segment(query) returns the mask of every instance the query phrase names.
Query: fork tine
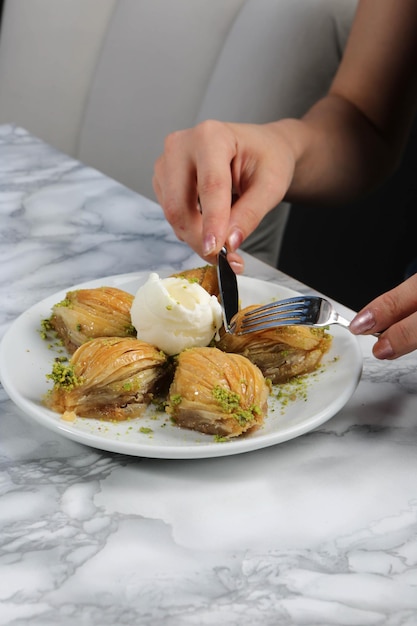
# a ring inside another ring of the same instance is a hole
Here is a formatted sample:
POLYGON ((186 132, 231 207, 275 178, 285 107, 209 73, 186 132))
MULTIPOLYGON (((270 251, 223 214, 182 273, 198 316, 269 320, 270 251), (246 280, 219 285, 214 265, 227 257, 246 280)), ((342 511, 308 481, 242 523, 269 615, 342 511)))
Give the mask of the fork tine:
POLYGON ((296 304, 292 305, 275 307, 271 306, 269 307, 265 307, 263 310, 255 309, 244 314, 242 321, 245 325, 253 321, 261 321, 271 316, 277 319, 281 319, 283 317, 303 314, 307 310, 307 306, 299 304, 297 305, 296 304))
POLYGON ((337 324, 345 328, 349 328, 350 322, 338 313, 331 302, 320 296, 307 296, 294 297, 253 308, 245 313, 241 319, 234 321, 232 332, 241 335, 257 332, 281 326, 296 325, 313 326, 319 328, 327 327, 332 324, 337 324))
POLYGON ((250 311, 245 313, 244 317, 250 317, 254 314, 258 314, 265 310, 278 309, 290 307, 296 307, 305 306, 310 302, 308 296, 297 296, 269 303, 268 303, 255 308, 250 311))
MULTIPOLYGON (((239 326, 238 334, 240 335, 275 327, 279 326, 307 324, 311 324, 312 321, 310 316, 311 300, 308 296, 297 296, 290 298, 265 304, 249 311, 244 314, 239 326)), ((232 332, 236 332, 237 324, 236 321, 233 325, 232 332)))
POLYGON ((234 326, 232 332, 238 335, 244 335, 252 333, 285 326, 304 325, 311 325, 306 323, 300 318, 295 320, 293 319, 286 319, 282 320, 277 324, 276 318, 270 321, 264 322, 257 322, 257 324, 241 326, 237 332, 236 330, 236 326, 234 326))
POLYGON ((243 328, 247 328, 270 322, 271 321, 280 322, 287 320, 289 324, 291 320, 295 323, 305 317, 305 310, 287 309, 278 312, 272 311, 266 312, 262 314, 247 317, 243 319, 241 324, 243 328))
POLYGON ((281 301, 268 303, 270 304, 263 305, 245 313, 241 322, 245 325, 255 320, 260 321, 273 315, 275 319, 281 319, 282 317, 301 314, 308 310, 309 302, 305 297, 298 297, 281 301))

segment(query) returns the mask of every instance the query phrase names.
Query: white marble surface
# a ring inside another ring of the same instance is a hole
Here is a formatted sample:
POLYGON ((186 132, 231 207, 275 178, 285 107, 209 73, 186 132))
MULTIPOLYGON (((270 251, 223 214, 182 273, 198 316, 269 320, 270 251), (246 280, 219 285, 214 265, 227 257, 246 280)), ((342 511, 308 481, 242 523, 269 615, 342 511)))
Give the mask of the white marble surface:
MULTIPOLYGON (((296 626, 416 626, 417 613, 417 353, 391 363, 379 363, 370 355, 371 340, 361 340, 364 356, 364 375, 353 397, 337 415, 318 430, 278 446, 236 456, 198 460, 176 461, 128 457, 85 447, 35 425, 0 391, 0 626, 147 625, 296 626)), ((0 331, 2 336, 12 321, 29 306, 65 287, 102 276, 168 266, 176 269, 195 266, 202 261, 175 239, 158 206, 40 142, 21 129, 0 125, 0 331)), ((249 257, 247 274, 301 289, 298 283, 249 257)))

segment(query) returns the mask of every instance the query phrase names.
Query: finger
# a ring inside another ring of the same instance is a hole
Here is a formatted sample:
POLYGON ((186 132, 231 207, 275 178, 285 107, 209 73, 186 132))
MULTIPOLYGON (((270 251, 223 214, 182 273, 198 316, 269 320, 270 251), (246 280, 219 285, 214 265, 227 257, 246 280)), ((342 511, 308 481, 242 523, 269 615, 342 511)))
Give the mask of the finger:
POLYGON ((197 186, 199 198, 202 210, 202 242, 203 252, 205 256, 217 253, 224 244, 229 226, 232 198, 232 184, 231 163, 235 155, 235 143, 232 133, 227 125, 212 121, 206 121, 195 128, 195 136, 197 149, 196 158, 197 186))
POLYGON ((244 267, 245 267, 243 259, 237 252, 230 252, 232 253, 228 253, 228 259, 229 263, 236 274, 242 274, 244 271, 244 267))
POLYGON ((185 234, 190 224, 190 219, 192 224, 200 220, 196 211, 197 205, 197 193, 195 168, 188 144, 190 131, 174 132, 165 139, 164 153, 155 161, 153 183, 157 198, 163 209, 166 218, 180 238, 186 240, 185 234))
POLYGON ((411 315, 417 310, 417 273, 393 289, 383 294, 372 301, 355 316, 350 325, 350 330, 355 334, 365 334, 381 332, 411 315))
POLYGON ((154 173, 152 179, 152 184, 155 195, 157 200, 160 205, 161 203, 162 196, 161 193, 161 189, 155 171, 155 166, 154 169, 154 173))
POLYGON ((417 275, 414 275, 393 289, 383 294, 371 302, 355 316, 350 325, 350 330, 355 334, 365 334, 381 332, 381 335, 373 348, 373 353, 376 358, 383 359, 395 359, 417 349, 417 275))
POLYGON ((373 353, 376 358, 381 359, 392 360, 405 355, 417 349, 417 312, 413 314, 393 325, 383 332, 376 343, 373 347, 373 353))
POLYGON ((287 190, 288 185, 280 176, 276 171, 273 175, 263 171, 251 180, 250 185, 247 189, 233 205, 229 224, 229 228, 226 241, 230 250, 235 251, 241 244, 256 228, 268 212, 281 202, 287 190))

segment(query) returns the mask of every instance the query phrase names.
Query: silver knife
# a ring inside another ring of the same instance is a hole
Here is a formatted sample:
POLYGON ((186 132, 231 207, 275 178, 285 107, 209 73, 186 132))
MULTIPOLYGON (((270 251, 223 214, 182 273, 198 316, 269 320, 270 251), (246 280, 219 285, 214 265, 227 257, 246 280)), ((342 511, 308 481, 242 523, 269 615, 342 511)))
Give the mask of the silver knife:
POLYGON ((231 321, 234 316, 239 310, 239 300, 238 287, 236 275, 232 269, 227 259, 227 252, 226 247, 223 247, 218 254, 217 272, 220 296, 222 305, 224 325, 226 332, 231 332, 231 321))

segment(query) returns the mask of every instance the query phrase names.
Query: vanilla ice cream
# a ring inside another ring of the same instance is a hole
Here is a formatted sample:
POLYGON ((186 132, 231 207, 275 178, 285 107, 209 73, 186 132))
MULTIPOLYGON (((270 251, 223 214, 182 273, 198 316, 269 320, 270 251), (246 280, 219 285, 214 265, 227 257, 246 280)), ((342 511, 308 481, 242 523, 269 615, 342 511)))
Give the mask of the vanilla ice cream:
POLYGON ((137 338, 154 345, 169 355, 177 354, 188 348, 207 346, 222 325, 222 310, 217 298, 209 293, 197 283, 181 277, 172 277, 161 279, 157 273, 151 273, 146 283, 140 287, 134 299, 131 309, 131 321, 137 332, 137 338))

